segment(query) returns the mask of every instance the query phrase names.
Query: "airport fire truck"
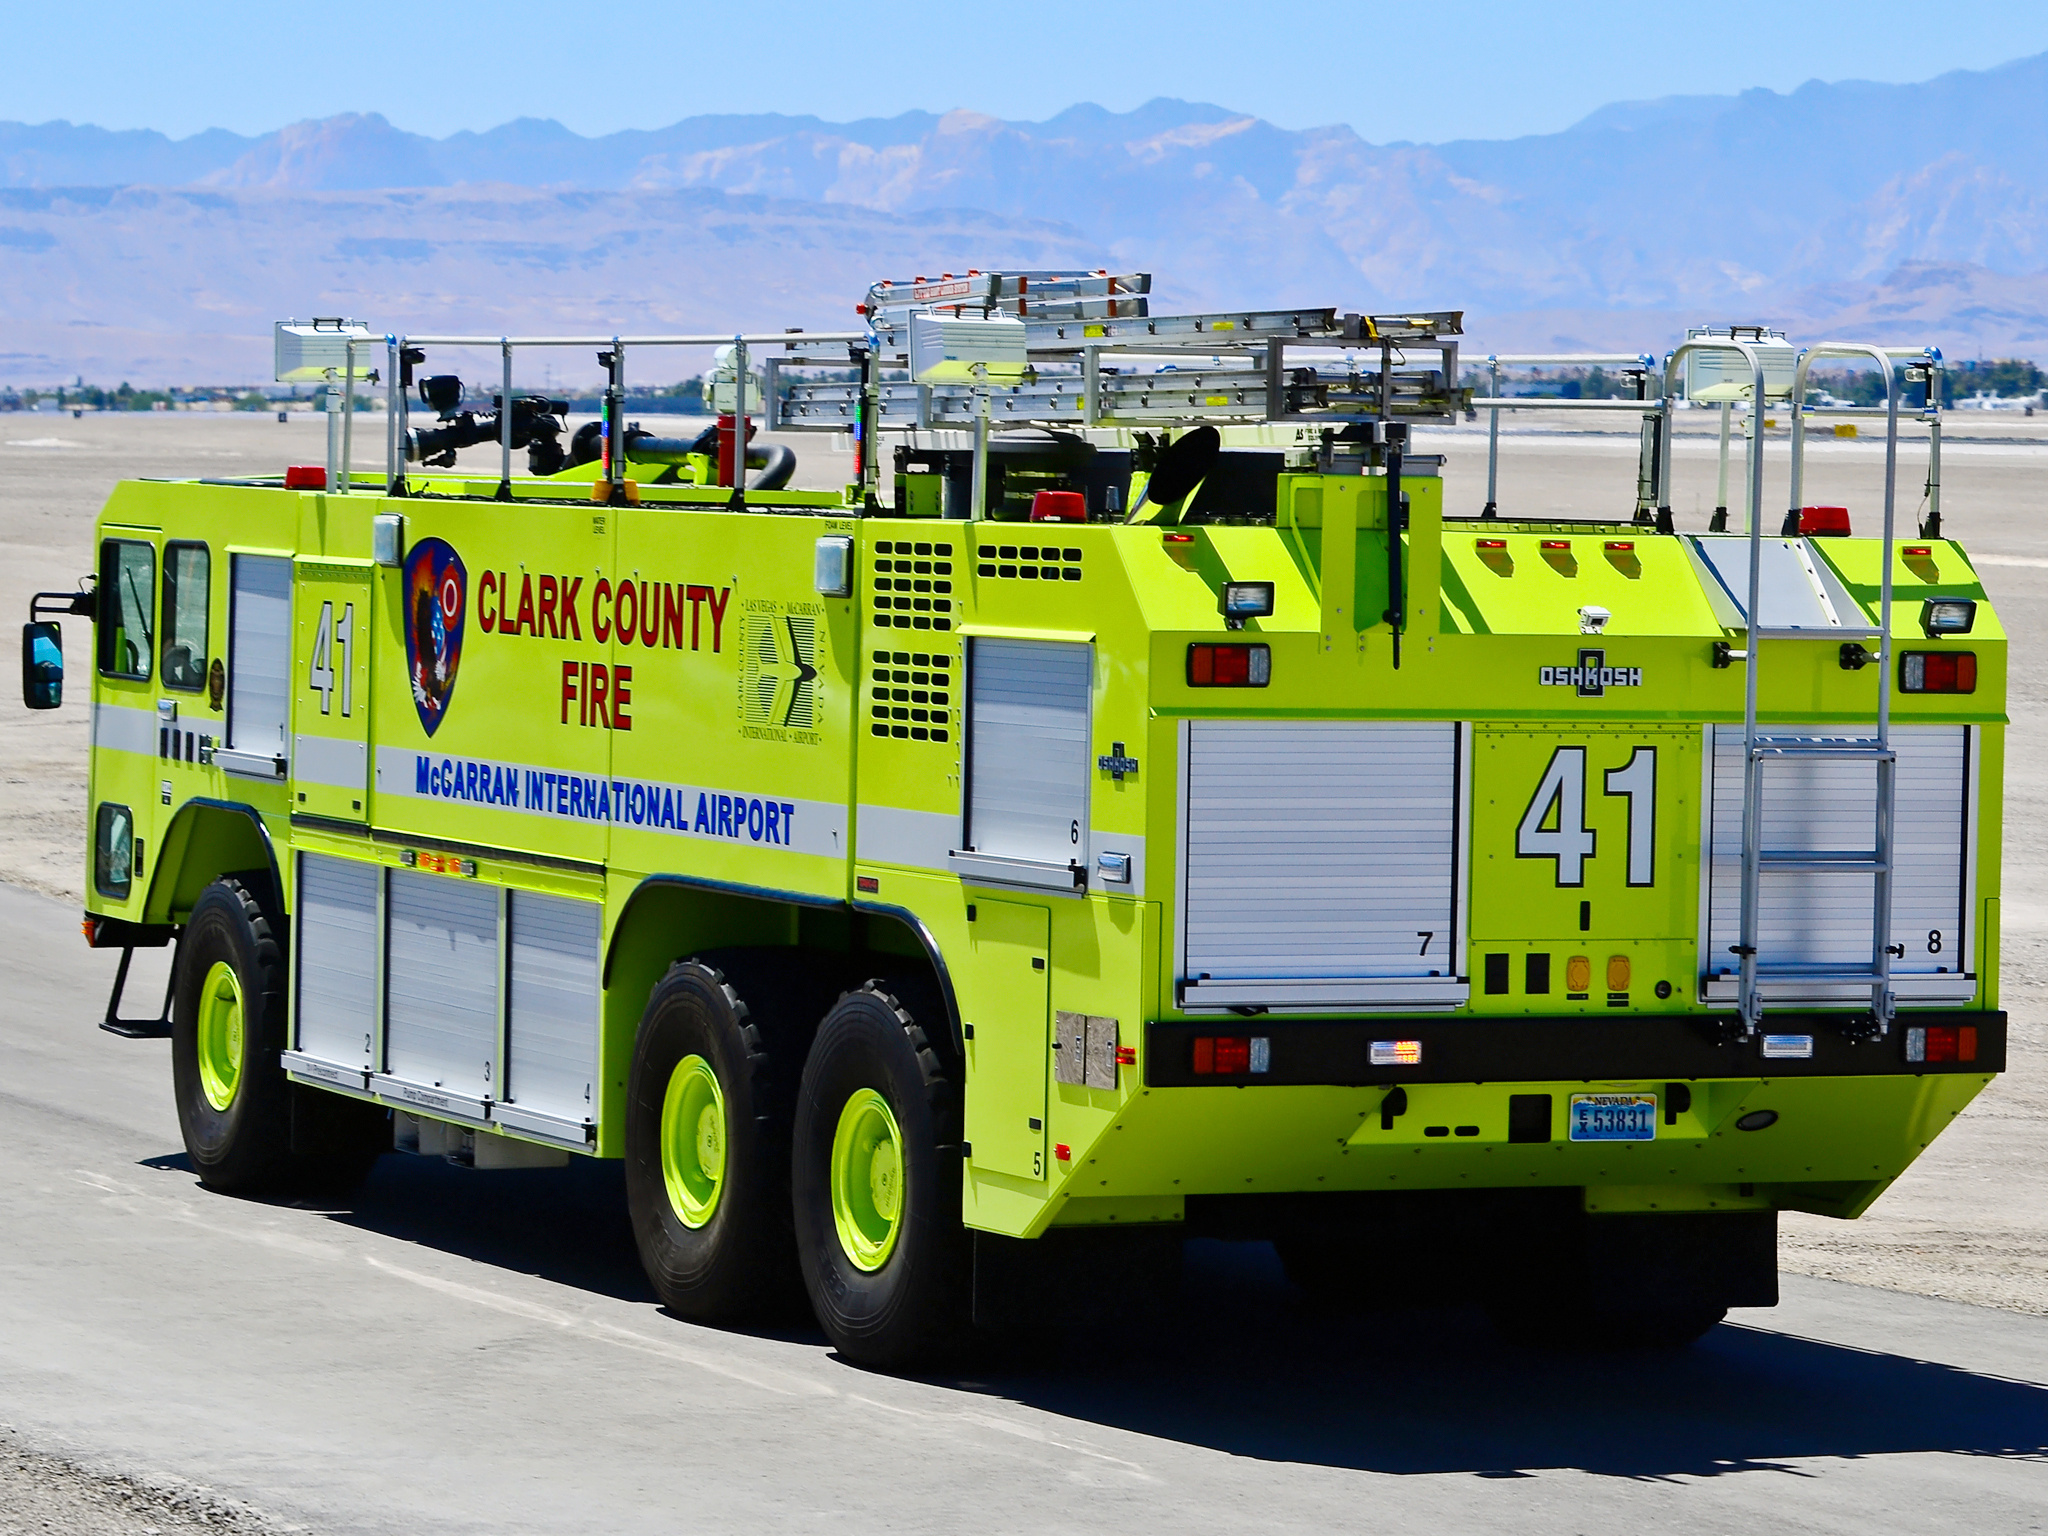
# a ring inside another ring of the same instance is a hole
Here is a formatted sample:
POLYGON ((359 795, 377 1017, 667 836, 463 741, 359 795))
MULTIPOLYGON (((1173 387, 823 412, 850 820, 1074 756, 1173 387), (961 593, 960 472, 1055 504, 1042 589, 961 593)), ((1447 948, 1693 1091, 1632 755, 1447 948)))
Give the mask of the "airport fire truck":
POLYGON ((279 327, 280 370, 341 381, 331 463, 243 481, 122 482, 99 518, 97 580, 38 600, 23 655, 29 704, 61 699, 63 614, 93 622, 87 942, 117 951, 176 944, 162 1017, 124 1019, 117 980, 106 1028, 171 1037, 177 1111, 198 1177, 229 1194, 347 1190, 394 1147, 487 1169, 623 1158, 633 1231, 654 1289, 685 1318, 732 1321, 801 1291, 842 1353, 887 1368, 936 1359, 983 1323, 1076 1321, 1154 1294, 1186 1234, 1272 1239, 1296 1281, 1331 1302, 1475 1301, 1512 1329, 1598 1341, 1683 1342, 1735 1307, 1774 1304, 1777 1212, 1859 1216, 2004 1065, 1997 963, 2005 640, 1966 554, 1934 526, 1893 527, 1902 377, 1929 356, 1825 345, 1796 352, 1793 400, 1815 358, 1866 357, 1889 381, 1884 505, 1808 505, 1795 417, 1791 510, 1764 516, 1760 451, 1739 532, 1674 526, 1672 416, 1695 358, 1769 399, 1765 338, 1702 333, 1646 367, 1643 495, 1634 518, 1530 519, 1445 505, 1441 464, 1410 432, 1500 403, 1460 384, 1458 314, 1154 313, 1144 274, 973 272, 874 285, 847 333, 565 338, 388 337, 332 321, 279 327), (660 438, 626 419, 626 364, 717 343, 720 420, 696 438, 660 438), (571 434, 562 402, 514 394, 513 365, 547 348, 604 370, 599 419, 571 434), (852 448, 843 490, 791 490, 789 451, 748 443, 755 425, 852 448), (387 389, 384 473, 352 471, 355 381, 374 365, 387 389), (495 398, 427 366, 481 344, 501 360, 495 398))

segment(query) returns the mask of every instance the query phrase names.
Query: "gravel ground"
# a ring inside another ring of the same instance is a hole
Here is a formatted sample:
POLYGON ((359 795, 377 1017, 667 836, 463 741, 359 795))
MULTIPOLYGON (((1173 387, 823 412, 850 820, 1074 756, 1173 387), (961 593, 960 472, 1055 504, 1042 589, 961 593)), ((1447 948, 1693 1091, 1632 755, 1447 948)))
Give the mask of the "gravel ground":
POLYGON ((172 1536, 195 1531, 250 1533, 254 1536, 306 1530, 303 1526, 281 1524, 246 1502, 222 1497, 207 1487, 158 1478, 143 1479, 107 1470, 96 1470, 60 1456, 29 1448, 13 1428, 0 1425, 0 1536, 40 1536, 51 1531, 71 1536, 172 1536))

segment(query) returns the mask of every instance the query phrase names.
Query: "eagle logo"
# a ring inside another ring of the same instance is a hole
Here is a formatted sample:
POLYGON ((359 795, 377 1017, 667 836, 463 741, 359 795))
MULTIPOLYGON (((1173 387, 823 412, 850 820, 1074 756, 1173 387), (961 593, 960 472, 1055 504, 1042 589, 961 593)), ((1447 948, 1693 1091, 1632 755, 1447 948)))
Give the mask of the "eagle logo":
POLYGON ((403 566, 404 632, 413 700, 425 733, 431 738, 446 718, 460 662, 466 611, 466 570, 457 552, 441 538, 426 538, 413 545, 403 566))

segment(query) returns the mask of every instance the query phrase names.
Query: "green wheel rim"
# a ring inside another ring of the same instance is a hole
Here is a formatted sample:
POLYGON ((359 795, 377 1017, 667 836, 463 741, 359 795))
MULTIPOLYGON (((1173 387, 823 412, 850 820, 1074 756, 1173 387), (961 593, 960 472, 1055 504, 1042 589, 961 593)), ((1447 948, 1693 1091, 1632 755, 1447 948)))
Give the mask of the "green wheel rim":
POLYGON ((853 1093, 842 1110, 833 1141, 831 1165, 831 1202, 836 1231, 845 1256, 859 1269, 870 1272, 880 1269, 889 1259, 897 1240, 903 1212, 903 1143, 898 1124, 886 1100, 876 1090, 864 1088, 853 1093))
POLYGON ((245 1042, 245 1014, 239 978, 231 962, 215 961, 204 980, 199 998, 196 1033, 198 1066, 203 1093, 213 1110, 224 1112, 233 1104, 243 1071, 245 1042))
POLYGON ((697 1230, 711 1220, 721 1195, 727 1160, 727 1124, 723 1096, 715 1073, 704 1057, 693 1055, 684 1057, 672 1072, 664 1098, 660 1135, 662 1174, 675 1216, 687 1227, 697 1230))

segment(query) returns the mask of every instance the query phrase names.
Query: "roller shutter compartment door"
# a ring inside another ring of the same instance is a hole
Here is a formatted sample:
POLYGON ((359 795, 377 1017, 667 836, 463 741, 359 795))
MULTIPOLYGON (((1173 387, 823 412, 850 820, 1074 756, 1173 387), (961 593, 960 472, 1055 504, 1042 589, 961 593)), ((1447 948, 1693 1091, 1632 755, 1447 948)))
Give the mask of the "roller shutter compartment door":
POLYGON ((223 767, 232 772, 272 778, 281 776, 280 765, 288 755, 287 734, 292 641, 291 610, 291 562, 288 558, 237 554, 232 557, 232 573, 226 750, 215 755, 223 767))
POLYGON ((970 759, 966 833, 972 858, 954 860, 965 872, 1005 879, 1005 863, 1017 866, 1006 873, 1026 883, 1074 886, 1073 868, 1085 865, 1090 781, 1088 751, 1092 659, 1090 645, 1073 643, 977 639, 972 642, 969 677, 970 759))
MULTIPOLYGON (((1966 927, 1972 752, 1967 726, 1893 725, 1890 738, 1896 754, 1891 939, 1904 950, 1891 960, 1895 994, 1901 1003, 1967 1002, 1976 991, 1966 927)), ((1871 960, 1873 874, 1853 872, 1775 871, 1765 867, 1760 884, 1758 956, 1766 1001, 1837 1002, 1868 1007, 1869 986, 1769 981, 1771 965, 1867 966, 1871 960)), ((1779 851, 1848 852, 1870 850, 1875 837, 1876 769, 1872 762, 1791 758, 1768 760, 1764 766, 1762 848, 1779 851)), ((1722 724, 1713 728, 1706 993, 1710 1002, 1734 1001, 1740 923, 1744 730, 1722 724)), ((1771 727, 1771 734, 1827 739, 1818 728, 1771 727)))
POLYGON ((561 1123, 560 1130, 581 1126, 595 1120, 600 988, 600 909, 597 904, 521 891, 509 892, 509 988, 507 1002, 507 1107, 499 1113, 509 1121, 531 1115, 561 1123))
POLYGON ((377 1009, 378 916, 377 903, 380 870, 376 865, 310 853, 300 854, 298 893, 298 969, 296 1049, 306 1056, 359 1071, 371 1068, 377 1009))
POLYGON ((1455 722, 1192 722, 1187 727, 1183 865, 1183 1005, 1191 1010, 1234 1007, 1348 1009, 1449 1007, 1465 1001, 1458 913, 1461 730, 1455 722))
POLYGON ((395 868, 389 873, 388 920, 386 1072, 395 1079, 478 1104, 494 1096, 499 980, 498 887, 395 868))

